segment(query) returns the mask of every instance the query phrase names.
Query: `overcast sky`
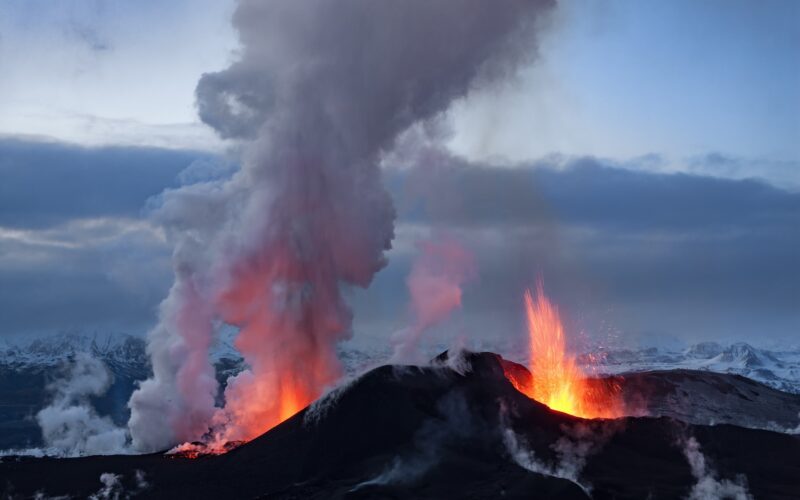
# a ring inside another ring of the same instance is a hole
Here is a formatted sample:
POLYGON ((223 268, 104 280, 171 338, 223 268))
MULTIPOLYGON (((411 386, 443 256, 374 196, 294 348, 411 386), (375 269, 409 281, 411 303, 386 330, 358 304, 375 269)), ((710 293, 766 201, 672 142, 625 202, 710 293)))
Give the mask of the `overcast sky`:
MULTIPOLYGON (((386 162, 385 175, 399 211, 395 249, 370 291, 355 293, 357 335, 383 337, 404 323, 407 299, 404 282, 417 238, 433 231, 447 231, 477 256, 478 278, 466 286, 463 313, 452 320, 452 330, 475 336, 501 337, 520 327, 520 293, 540 274, 576 330, 598 338, 613 336, 646 343, 664 339, 792 340, 800 336, 800 3, 792 1, 613 1, 563 3, 551 20, 537 60, 513 81, 471 93, 441 118, 439 134, 450 151, 401 156, 386 162)), ((197 119, 193 92, 201 74, 222 69, 234 59, 238 44, 229 19, 235 4, 227 0, 61 0, 4 0, 0 8, 0 335, 68 330, 145 332, 154 321, 156 307, 171 283, 170 250, 162 230, 149 216, 162 190, 230 174, 238 162, 231 144, 221 140, 197 119)))

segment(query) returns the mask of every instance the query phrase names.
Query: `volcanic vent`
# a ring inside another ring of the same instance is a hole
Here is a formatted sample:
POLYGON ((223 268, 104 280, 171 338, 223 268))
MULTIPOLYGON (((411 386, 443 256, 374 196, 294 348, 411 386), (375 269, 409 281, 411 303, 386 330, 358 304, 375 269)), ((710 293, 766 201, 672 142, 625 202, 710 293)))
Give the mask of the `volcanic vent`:
POLYGON ((586 418, 614 418, 626 415, 618 381, 612 380, 589 379, 577 364, 576 357, 568 352, 565 330, 557 308, 544 293, 543 283, 540 279, 537 285, 535 298, 529 290, 524 295, 529 342, 529 363, 530 371, 523 371, 510 367, 506 369, 506 375, 515 387, 523 393, 555 410, 586 418))
POLYGON ((384 365, 369 372, 298 413, 265 434, 225 454, 194 460, 171 459, 162 454, 62 459, 54 469, 54 459, 21 458, 0 463, 0 477, 13 498, 34 494, 88 496, 97 490, 100 473, 113 473, 123 478, 134 478, 138 470, 148 478, 147 498, 223 498, 232 497, 307 498, 492 498, 501 494, 506 498, 588 498, 590 492, 594 498, 685 498, 699 482, 686 451, 703 458, 707 479, 739 485, 756 498, 790 498, 797 490, 796 476, 800 473, 800 442, 796 436, 729 426, 694 426, 666 418, 583 419, 553 410, 519 392, 505 376, 511 366, 521 374, 526 368, 512 365, 493 353, 444 354, 425 367, 384 365))

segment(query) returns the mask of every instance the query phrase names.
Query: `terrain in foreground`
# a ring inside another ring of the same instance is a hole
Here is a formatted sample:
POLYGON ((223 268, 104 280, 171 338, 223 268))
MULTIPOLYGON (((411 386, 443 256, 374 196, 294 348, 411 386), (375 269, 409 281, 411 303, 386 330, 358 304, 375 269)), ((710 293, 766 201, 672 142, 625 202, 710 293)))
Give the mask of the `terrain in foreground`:
MULTIPOLYGON (((585 420, 554 411, 518 392, 503 374, 509 363, 493 353, 468 354, 450 359, 443 355, 427 367, 383 366, 363 374, 260 437, 224 455, 187 459, 162 454, 72 458, 4 457, 0 467, 0 488, 13 499, 34 495, 86 497, 103 489, 154 498, 190 497, 195 498, 484 498, 502 495, 507 498, 683 498, 694 492, 710 491, 749 494, 757 498, 796 498, 800 488, 800 436, 731 425, 697 425, 669 417, 632 417, 610 420, 585 420)), ((692 382, 692 372, 668 375, 644 374, 631 383, 653 388, 653 395, 686 382, 716 387, 720 404, 738 407, 738 399, 757 407, 766 387, 755 382, 730 379, 692 382), (645 377, 668 381, 657 385, 645 377)), ((794 395, 786 394, 784 402, 798 404, 794 395)), ((774 405, 776 401, 764 398, 764 405, 774 405)))

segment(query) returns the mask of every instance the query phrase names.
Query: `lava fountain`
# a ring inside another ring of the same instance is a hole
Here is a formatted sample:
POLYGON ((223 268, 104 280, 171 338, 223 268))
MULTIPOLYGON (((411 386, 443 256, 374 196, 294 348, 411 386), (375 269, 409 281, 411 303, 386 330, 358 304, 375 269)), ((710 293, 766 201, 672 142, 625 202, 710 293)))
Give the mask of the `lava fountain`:
POLYGON ((506 376, 519 391, 554 410, 585 418, 617 418, 625 415, 619 384, 602 380, 589 378, 578 365, 575 356, 567 351, 565 332, 557 307, 544 295, 543 284, 538 282, 535 298, 528 289, 525 294, 525 307, 529 340, 529 361, 530 377, 523 377, 506 369, 506 376))

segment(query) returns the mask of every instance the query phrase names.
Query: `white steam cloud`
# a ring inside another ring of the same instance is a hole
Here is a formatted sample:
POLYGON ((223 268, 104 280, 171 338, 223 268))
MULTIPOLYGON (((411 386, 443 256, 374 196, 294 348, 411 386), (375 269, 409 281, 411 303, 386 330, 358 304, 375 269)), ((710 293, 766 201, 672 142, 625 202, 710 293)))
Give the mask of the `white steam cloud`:
POLYGON ((133 480, 133 488, 126 489, 123 483, 123 475, 109 472, 100 474, 100 480, 102 487, 96 492, 89 496, 89 500, 126 500, 140 495, 148 489, 150 485, 146 479, 144 472, 140 470, 135 470, 133 480))
POLYGON ((721 499, 742 500, 752 500, 753 496, 748 491, 746 478, 740 474, 734 482, 728 479, 718 479, 715 472, 708 466, 705 455, 701 451, 699 443, 693 436, 684 442, 683 451, 690 465, 692 474, 697 481, 689 493, 688 500, 717 500, 721 499))
POLYGON ((67 368, 65 375, 47 386, 52 395, 52 403, 37 413, 36 419, 41 428, 47 453, 68 456, 126 453, 127 449, 128 434, 126 429, 116 426, 110 418, 98 415, 91 403, 90 398, 103 395, 113 382, 112 374, 101 361, 86 353, 78 353, 67 368))
POLYGON ((124 490, 123 489, 121 481, 121 476, 113 473, 101 473, 100 480, 103 485, 99 491, 89 496, 90 500, 119 500, 124 490))
POLYGON ((154 374, 131 396, 129 426, 134 446, 140 451, 154 451, 203 437, 218 442, 250 439, 284 419, 322 393, 341 373, 334 345, 350 335, 351 313, 340 292, 343 286, 367 287, 384 262, 393 237, 394 206, 381 181, 380 159, 391 150, 398 135, 411 126, 437 116, 474 87, 505 77, 533 54, 539 14, 552 8, 552 0, 485 0, 376 2, 369 0, 240 0, 233 21, 243 44, 239 59, 224 71, 204 75, 196 89, 200 117, 223 137, 244 141, 243 167, 229 179, 196 184, 164 193, 154 215, 163 224, 174 246, 175 283, 160 308, 160 322, 148 336, 154 374), (218 387, 208 353, 218 326, 223 323, 240 328, 236 344, 249 368, 227 382, 224 408, 215 407, 218 387))

